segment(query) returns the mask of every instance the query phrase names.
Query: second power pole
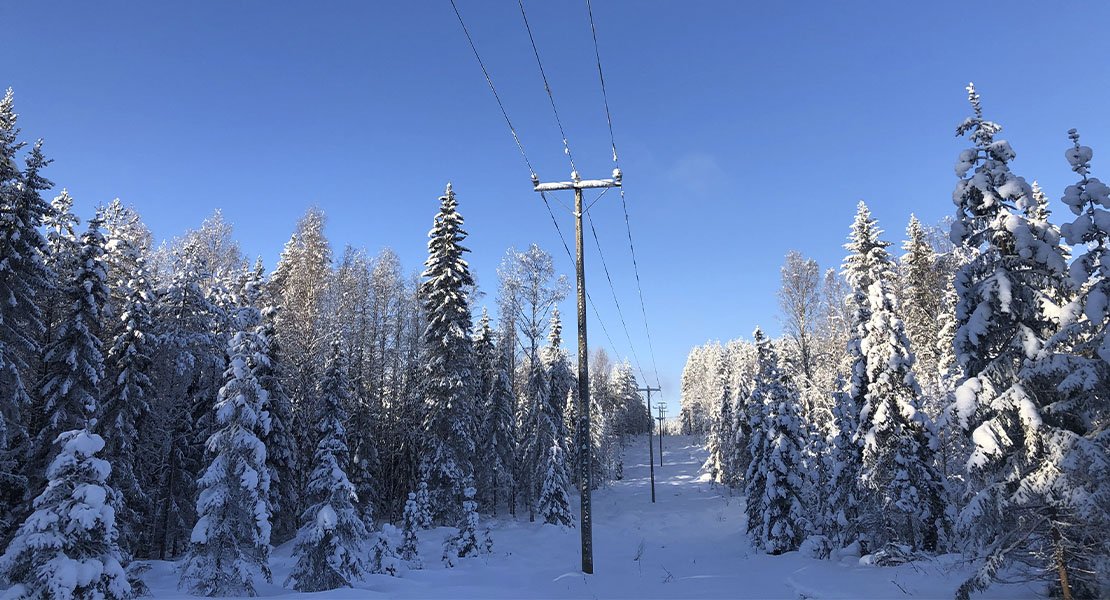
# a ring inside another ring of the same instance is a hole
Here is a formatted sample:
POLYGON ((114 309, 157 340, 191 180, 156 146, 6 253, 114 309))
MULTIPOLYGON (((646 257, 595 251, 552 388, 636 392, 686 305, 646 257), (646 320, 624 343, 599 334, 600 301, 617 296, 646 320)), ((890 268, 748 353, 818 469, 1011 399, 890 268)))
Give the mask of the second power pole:
POLYGON ((652 433, 654 426, 651 414, 651 393, 654 391, 662 391, 659 387, 652 388, 649 384, 646 388, 638 388, 637 392, 647 392, 647 398, 646 405, 648 410, 649 438, 648 442, 649 454, 649 463, 651 494, 651 498, 652 504, 656 502, 655 482, 654 471, 654 455, 652 433))

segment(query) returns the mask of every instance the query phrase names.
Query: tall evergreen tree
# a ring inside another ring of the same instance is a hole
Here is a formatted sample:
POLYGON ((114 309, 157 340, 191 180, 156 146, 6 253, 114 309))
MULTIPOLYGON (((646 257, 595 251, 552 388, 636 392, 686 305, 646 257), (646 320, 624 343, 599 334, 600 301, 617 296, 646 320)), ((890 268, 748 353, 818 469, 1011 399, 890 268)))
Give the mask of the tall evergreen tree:
POLYGON ((473 382, 474 363, 468 293, 475 283, 463 255, 470 251, 461 244, 466 236, 454 193, 449 183, 429 234, 428 255, 420 289, 420 297, 427 315, 427 326, 424 332, 425 349, 423 391, 426 414, 424 425, 426 447, 421 469, 432 490, 434 511, 438 519, 448 521, 457 516, 462 504, 463 483, 473 476, 475 417, 473 382))
MULTIPOLYGON (((98 428, 104 435, 106 442, 105 455, 113 462, 113 486, 121 493, 123 502, 117 513, 120 531, 125 545, 132 553, 136 552, 153 507, 147 490, 150 483, 150 459, 138 445, 150 435, 144 432, 151 409, 150 401, 154 392, 151 377, 154 348, 152 309, 154 300, 144 258, 139 256, 134 259, 135 270, 117 286, 124 300, 111 331, 111 343, 108 353, 108 376, 104 390, 102 414, 98 421, 98 428)), ((115 252, 138 252, 124 242, 117 242, 115 252)))
POLYGON ((43 261, 47 243, 38 229, 51 209, 38 193, 51 185, 39 173, 48 162, 41 153, 41 142, 35 145, 26 162, 28 168, 21 172, 17 165, 18 154, 26 145, 20 141, 12 91, 10 87, 0 101, 0 257, 0 296, 6 300, 0 304, 0 542, 7 539, 15 522, 16 514, 25 501, 29 463, 26 459, 32 434, 28 425, 30 400, 25 381, 33 361, 40 353, 39 339, 43 331, 42 315, 36 300, 37 295, 51 287, 53 277, 43 261))
POLYGON ((804 483, 801 471, 801 448, 802 430, 798 414, 798 393, 779 365, 776 351, 758 327, 752 335, 758 350, 759 371, 754 382, 750 400, 751 427, 750 452, 752 459, 745 475, 747 504, 748 533, 756 547, 775 555, 798 549, 807 530, 808 522, 803 504, 804 483))
POLYGON ((103 260, 105 241, 101 233, 99 219, 92 219, 82 238, 76 275, 66 288, 70 309, 61 323, 55 340, 47 350, 45 356, 45 374, 42 390, 46 419, 43 429, 38 433, 36 462, 41 465, 48 464, 57 451, 55 441, 62 432, 84 428, 88 415, 95 415, 99 407, 100 387, 104 372, 104 359, 100 337, 102 315, 107 305, 109 294, 103 260))
POLYGON ((942 310, 943 295, 938 293, 945 285, 936 267, 936 253, 926 237, 926 233, 917 217, 912 215, 906 231, 907 238, 902 247, 905 252, 900 261, 901 289, 899 294, 905 329, 914 350, 916 370, 925 385, 934 387, 941 374, 938 364, 940 348, 937 323, 942 310))
POLYGON ((974 114, 958 126, 956 134, 969 136, 974 146, 961 152, 955 171, 960 179, 953 196, 958 216, 952 227, 952 241, 976 250, 978 255, 958 272, 956 279, 958 327, 955 342, 958 361, 965 375, 956 392, 953 414, 957 424, 970 433, 974 448, 968 464, 972 495, 960 518, 960 526, 984 560, 983 567, 959 590, 962 597, 989 584, 1006 554, 1013 552, 1031 509, 1043 499, 1027 492, 1043 468, 1052 468, 1045 424, 1057 418, 1047 411, 1055 395, 1021 373, 1027 361, 1036 357, 1056 327, 1052 315, 1063 286, 1064 259, 1051 229, 1030 221, 1023 212, 1033 203, 1031 187, 1008 167, 1016 155, 1008 142, 994 139, 1002 127, 984 119, 978 94, 971 84, 967 89, 974 114))
POLYGON ((869 315, 861 348, 864 354, 868 386, 860 416, 860 438, 863 442, 862 483, 873 499, 873 512, 864 516, 873 550, 890 543, 908 546, 913 550, 936 551, 943 512, 941 481, 934 468, 937 444, 930 420, 920 408, 921 393, 913 369, 915 362, 900 314, 895 288, 894 264, 887 257, 881 257, 872 262, 869 293, 869 315))
POLYGON ((846 384, 841 377, 840 390, 834 394, 833 413, 836 429, 828 450, 828 487, 824 499, 826 509, 823 521, 826 530, 824 534, 840 548, 860 539, 860 510, 863 492, 860 486, 860 475, 862 471, 862 454, 859 437, 859 408, 845 390, 846 384))
POLYGON ((1049 397, 1042 410, 1043 420, 1037 424, 1041 431, 1042 461, 1021 482, 1021 490, 1035 508, 1035 517, 1027 520, 1035 537, 1045 541, 1027 548, 1017 557, 1054 574, 1054 596, 1067 585, 1073 597, 1096 597, 1099 592, 1099 576, 1110 568, 1110 442, 1110 433, 1105 426, 1110 420, 1110 305, 1110 210, 1110 187, 1090 175, 1091 147, 1080 145, 1078 132, 1070 130, 1071 146, 1065 156, 1081 180, 1065 189, 1063 201, 1077 217, 1060 228, 1066 240, 1078 253, 1069 270, 1071 288, 1079 292, 1062 308, 1059 332, 1047 341, 1040 355, 1022 370, 1022 377, 1038 382, 1039 398, 1049 397))
POLYGON ((207 448, 211 459, 206 470, 197 482, 199 491, 196 510, 198 518, 191 535, 191 547, 182 569, 180 585, 194 595, 214 596, 255 596, 258 579, 270 580, 269 558, 270 552, 271 509, 268 499, 270 479, 266 463, 266 447, 262 441, 271 426, 266 408, 266 392, 259 383, 255 369, 262 360, 259 328, 261 317, 257 308, 243 307, 238 310, 235 319, 237 331, 228 343, 229 365, 225 372, 225 381, 214 409, 217 429, 209 438, 207 448))
POLYGON ((282 383, 282 365, 289 358, 284 356, 275 332, 275 324, 280 307, 270 304, 261 310, 261 343, 266 344, 263 353, 267 360, 258 364, 255 369, 258 380, 267 397, 266 409, 270 417, 270 430, 263 440, 267 449, 266 460, 271 479, 270 501, 273 513, 272 541, 278 545, 290 539, 296 532, 299 512, 298 471, 300 464, 300 456, 293 431, 293 413, 291 403, 282 383))
POLYGON ((365 558, 369 534, 356 508, 357 498, 354 487, 347 478, 346 469, 349 457, 344 422, 348 419, 345 407, 349 404, 351 394, 347 363, 337 339, 332 344, 332 350, 319 387, 320 419, 315 427, 318 439, 306 491, 309 506, 302 515, 294 551, 297 562, 288 580, 298 591, 317 591, 347 587, 367 573, 365 558))

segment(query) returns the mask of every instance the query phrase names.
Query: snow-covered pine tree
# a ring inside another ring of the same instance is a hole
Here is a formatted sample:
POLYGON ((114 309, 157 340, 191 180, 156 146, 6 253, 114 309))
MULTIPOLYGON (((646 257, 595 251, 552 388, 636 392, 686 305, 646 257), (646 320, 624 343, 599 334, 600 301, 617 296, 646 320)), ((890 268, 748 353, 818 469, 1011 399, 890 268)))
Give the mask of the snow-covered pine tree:
POLYGON ((38 229, 51 208, 38 193, 51 186, 39 173, 48 161, 42 156, 41 143, 35 145, 27 161, 27 169, 21 173, 17 166, 17 154, 26 146, 19 139, 13 92, 10 87, 0 100, 0 257, 0 296, 6 300, 0 304, 0 544, 8 538, 20 511, 24 511, 30 464, 26 459, 33 434, 28 424, 30 400, 23 377, 42 352, 39 342, 43 329, 43 319, 35 297, 52 286, 52 275, 42 262, 47 243, 38 229))
POLYGON ((79 231, 80 220, 72 211, 74 200, 64 188, 50 203, 50 211, 44 215, 42 225, 46 232, 46 251, 42 257, 45 265, 54 276, 55 285, 48 289, 41 290, 37 299, 40 307, 44 329, 41 341, 42 348, 47 348, 57 336, 57 328, 68 312, 67 284, 75 278, 80 249, 79 231))
POLYGON ((433 521, 431 498, 428 483, 422 480, 418 484, 417 490, 415 494, 415 505, 416 509, 414 513, 416 516, 416 521, 420 529, 425 530, 431 528, 433 521))
POLYGON ((474 334, 475 385, 476 403, 480 417, 476 439, 477 454, 475 464, 475 479, 479 484, 482 491, 481 501, 491 507, 491 512, 496 513, 498 492, 496 482, 497 477, 495 461, 490 460, 497 443, 491 439, 495 425, 495 414, 493 404, 494 389, 498 382, 498 366, 499 360, 495 337, 488 312, 484 306, 474 334))
POLYGON ((199 490, 196 509, 198 519, 192 531, 190 549, 183 566, 180 586, 195 595, 216 596, 255 596, 258 579, 271 580, 269 565, 271 514, 268 498, 270 483, 269 470, 266 466, 266 447, 262 441, 270 427, 269 416, 265 409, 266 393, 257 378, 255 369, 264 358, 257 338, 261 317, 257 308, 247 306, 238 309, 233 319, 237 330, 228 343, 229 362, 214 410, 216 429, 208 439, 207 448, 211 461, 197 483, 199 490))
POLYGON ((758 349, 759 371, 754 382, 750 402, 751 425, 750 452, 752 459, 745 475, 747 504, 748 532, 755 546, 773 555, 798 549, 806 533, 808 523, 802 497, 804 484, 801 469, 801 448, 802 430, 798 415, 798 393, 778 364, 778 357, 770 342, 758 327, 752 336, 758 349))
POLYGON ((1020 372, 1027 361, 1037 356, 1056 328, 1053 317, 1063 286, 1064 259, 1051 229, 1030 221, 1023 213, 1033 201, 1031 187, 1008 167, 1015 154, 1008 141, 994 139, 1002 127, 983 118, 979 96, 971 84, 967 89, 974 114, 958 126, 956 134, 969 136, 975 146, 961 152, 955 169, 959 179, 953 197, 957 211, 951 234, 952 241, 978 251, 977 255, 957 273, 955 286, 958 297, 955 348, 965 378, 957 388, 952 413, 956 423, 970 433, 974 448, 968 464, 972 496, 960 516, 961 529, 972 543, 972 550, 986 558, 981 569, 959 589, 958 597, 988 586, 1006 556, 1020 546, 1031 516, 1040 518, 1035 506, 1046 501, 1029 489, 1038 485, 1044 469, 1052 469, 1050 429, 1044 425, 1055 417, 1048 411, 1058 394, 1040 387, 1020 372))
POLYGON ((711 427, 707 437, 708 458, 703 468, 713 482, 724 485, 733 479, 733 474, 729 470, 728 458, 732 455, 732 446, 735 441, 735 421, 732 408, 732 397, 729 389, 726 385, 721 391, 718 408, 711 427))
POLYGON ((401 566, 401 561, 395 546, 394 539, 398 531, 392 524, 383 524, 381 531, 376 533, 376 540, 370 551, 370 572, 377 574, 386 574, 392 576, 396 576, 401 566))
POLYGON ((559 436, 565 438, 567 434, 566 422, 563 413, 565 409, 565 400, 576 387, 576 376, 572 371, 568 354, 562 347, 562 324, 558 306, 553 306, 548 339, 548 345, 541 350, 541 358, 550 377, 549 391, 553 414, 557 417, 559 422, 555 424, 558 429, 559 436))
POLYGON ((420 515, 415 493, 410 492, 406 501, 403 513, 402 526, 402 542, 398 549, 398 555, 410 568, 419 569, 423 568, 423 562, 419 555, 419 541, 418 532, 421 528, 421 524, 424 520, 420 515))
POLYGON ((423 390, 426 413, 424 425, 426 447, 422 461, 421 470, 431 489, 433 513, 440 522, 456 521, 461 507, 463 483, 472 477, 475 448, 475 409, 472 383, 474 366, 468 291, 475 284, 463 255, 470 251, 461 244, 466 236, 454 192, 448 184, 432 229, 429 233, 428 255, 420 289, 420 296, 427 315, 427 326, 424 333, 425 350, 423 390))
POLYGON ((152 554, 163 560, 176 556, 187 549, 191 525, 195 520, 195 481, 204 467, 204 444, 207 438, 201 424, 211 410, 212 390, 219 382, 210 381, 210 375, 224 364, 226 348, 220 346, 211 328, 216 310, 200 286, 207 270, 195 245, 187 243, 173 251, 168 280, 159 291, 154 320, 158 350, 155 355, 155 394, 152 400, 151 428, 161 432, 157 471, 155 514, 151 524, 152 554))
POLYGON ((937 292, 946 285, 936 267, 936 253, 926 237, 926 233, 916 216, 911 216, 906 232, 907 238, 901 247, 905 252, 899 264, 900 283, 899 298, 902 309, 904 325, 915 355, 915 370, 924 385, 931 389, 937 387, 937 381, 941 374, 938 364, 939 358, 938 328, 937 323, 942 310, 943 296, 937 292))
POLYGON ((298 490, 300 455, 293 432, 293 412, 291 402, 282 383, 282 364, 289 358, 283 355, 276 335, 275 324, 280 308, 267 301, 267 305, 261 311, 261 321, 259 343, 264 345, 262 349, 268 360, 259 363, 255 368, 256 376, 267 397, 266 409, 270 417, 270 430, 263 440, 267 449, 267 465, 271 478, 270 499, 273 516, 272 539, 274 544, 281 544, 290 539, 296 534, 300 503, 298 490))
POLYGON ((828 487, 823 494, 825 513, 822 524, 825 528, 824 534, 838 549, 860 540, 860 512, 861 502, 860 476, 862 469, 862 453, 859 441, 859 409, 845 389, 847 385, 842 376, 838 383, 839 391, 834 394, 833 413, 836 430, 829 444, 827 457, 829 476, 827 482, 828 487))
POLYGON ((369 534, 356 508, 357 495, 345 472, 349 457, 345 425, 351 394, 346 362, 339 341, 335 340, 319 386, 317 404, 320 408, 316 426, 317 442, 305 493, 308 506, 301 516, 302 525, 297 535, 294 550, 296 564, 286 584, 300 591, 319 591, 351 586, 352 582, 364 576, 369 568, 364 559, 369 541, 369 534))
POLYGON ((488 504, 491 513, 495 514, 502 503, 511 504, 511 494, 514 483, 515 451, 512 385, 508 369, 509 359, 503 354, 507 351, 503 346, 503 340, 497 339, 489 320, 488 313, 483 309, 475 339, 475 352, 479 373, 480 389, 479 400, 482 416, 478 446, 478 480, 484 501, 488 504))
POLYGON ((19 529, 0 560, 0 580, 14 584, 4 597, 14 600, 55 599, 82 599, 125 600, 134 596, 123 563, 123 556, 117 544, 114 508, 116 493, 107 482, 112 469, 109 463, 95 456, 104 446, 103 438, 88 431, 87 426, 62 433, 54 443, 58 450, 47 471, 48 487, 34 500, 34 511, 19 529))
POLYGON ((55 340, 46 351, 44 361, 44 378, 41 392, 44 402, 45 423, 37 438, 37 460, 48 464, 57 452, 55 441, 62 432, 84 428, 87 419, 99 409, 100 387, 104 372, 104 359, 99 335, 103 311, 107 304, 109 295, 103 261, 105 241, 100 230, 100 220, 92 219, 81 239, 77 271, 66 287, 69 309, 60 324, 55 340))
POLYGON ((479 533, 479 519, 475 497, 476 491, 468 482, 462 493, 462 510, 456 533, 445 539, 442 559, 446 567, 454 567, 456 559, 469 557, 492 552, 492 541, 487 530, 479 533))
MULTIPOLYGON (((1023 369, 1022 377, 1038 382, 1034 389, 1048 388, 1050 401, 1042 409, 1040 463, 1020 484, 1036 517, 1028 520, 1033 536, 1041 540, 1017 556, 1054 579, 1053 596, 1062 593, 1065 579, 1073 597, 1098 597, 1101 575, 1110 569, 1110 463, 1107 459, 1110 435, 1104 424, 1110 421, 1110 304, 1110 198, 1110 187, 1090 175, 1091 148, 1080 144, 1078 132, 1070 130, 1071 146, 1065 156, 1081 180, 1066 189, 1062 200, 1076 216, 1075 220, 1060 227, 1067 241, 1078 253, 1069 270, 1071 288, 1079 292, 1061 311, 1060 331, 1048 341, 1038 358, 1023 369)), ((1036 221, 1036 210, 1029 216, 1036 221)))
POLYGON ((96 425, 106 440, 105 455, 114 465, 112 477, 113 486, 122 494, 122 503, 117 509, 118 526, 124 546, 134 555, 142 550, 140 538, 146 533, 153 506, 147 490, 150 483, 150 456, 144 454, 138 445, 153 435, 145 432, 154 390, 151 379, 154 346, 152 310, 154 299, 145 260, 132 245, 117 239, 111 250, 117 254, 134 254, 127 259, 134 265, 126 281, 117 282, 117 294, 123 296, 119 314, 115 316, 108 353, 107 378, 104 388, 102 412, 96 425))
POLYGON ((869 290, 873 280, 873 274, 880 270, 875 268, 876 263, 889 263, 890 256, 886 249, 890 244, 879 239, 881 232, 865 203, 860 200, 847 243, 844 247, 849 251, 842 265, 842 273, 850 289, 847 302, 850 308, 849 340, 847 350, 847 360, 851 363, 848 393, 858 412, 862 408, 869 384, 865 357, 862 348, 863 341, 867 334, 866 325, 870 318, 869 290))
POLYGON ((569 484, 568 471, 562 437, 555 437, 542 464, 546 466, 546 470, 541 479, 542 483, 538 499, 537 512, 544 523, 561 526, 573 526, 573 517, 570 510, 570 499, 567 491, 569 484))
POLYGON ((26 519, 0 561, 0 577, 17 585, 13 598, 131 598, 132 589, 124 570, 115 523, 115 508, 120 497, 108 483, 112 465, 94 456, 104 448, 104 439, 90 432, 99 408, 99 387, 105 371, 98 335, 101 315, 108 301, 103 262, 104 241, 95 218, 81 238, 77 275, 68 285, 69 310, 56 339, 46 353, 46 375, 43 391, 49 419, 40 437, 41 452, 48 457, 46 489, 34 501, 34 512, 26 519))
POLYGON ((555 429, 549 424, 550 412, 549 408, 552 403, 548 373, 537 353, 529 356, 526 364, 527 370, 527 382, 524 388, 524 396, 521 400, 520 454, 518 468, 518 481, 523 494, 523 501, 529 512, 529 520, 534 522, 539 493, 546 470, 545 459, 552 442, 555 429))
POLYGON ((866 379, 869 383, 860 415, 860 438, 863 442, 861 483, 872 499, 870 514, 860 515, 874 552, 889 544, 909 547, 911 551, 936 551, 944 514, 942 484, 935 468, 935 453, 938 447, 931 421, 921 408, 921 392, 914 373, 914 356, 902 321, 895 291, 896 279, 893 261, 884 253, 876 253, 871 266, 868 316, 861 345, 866 365, 866 379))

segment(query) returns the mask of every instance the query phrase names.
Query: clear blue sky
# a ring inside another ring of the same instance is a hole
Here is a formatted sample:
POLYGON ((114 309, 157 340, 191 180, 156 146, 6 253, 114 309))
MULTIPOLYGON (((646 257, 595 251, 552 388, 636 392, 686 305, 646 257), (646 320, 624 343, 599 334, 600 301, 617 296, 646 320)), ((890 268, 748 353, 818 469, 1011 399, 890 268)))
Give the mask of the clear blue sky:
MULTIPOLYGON (((866 199, 891 239, 900 239, 910 212, 931 223, 952 212, 953 163, 964 143, 953 138, 954 126, 969 113, 963 87, 975 80, 988 117, 1002 123, 1019 156, 1014 171, 1040 182, 1055 200, 1072 177, 1063 158, 1066 129, 1077 126, 1096 151, 1096 174, 1110 151, 1108 3, 984 2, 704 2, 595 0, 594 8, 644 286, 665 397, 676 411, 678 381, 688 348, 708 340, 747 336, 757 324, 777 332, 775 296, 782 257, 793 248, 835 267, 857 200, 866 199)), ((424 259, 425 237, 445 182, 453 181, 470 233, 471 263, 492 302, 497 264, 507 247, 539 242, 567 274, 572 269, 446 0, 411 2, 99 2, 10 0, 0 4, 4 57, 0 86, 14 86, 25 137, 43 137, 54 163, 47 175, 75 196, 84 217, 94 205, 118 197, 138 207, 158 237, 173 237, 222 207, 246 253, 262 255, 271 267, 299 215, 312 203, 326 210, 332 243, 395 249, 411 270, 424 259)), ((515 1, 459 0, 459 5, 536 168, 545 180, 565 178, 569 170, 515 1)), ((580 169, 586 177, 604 176, 612 168, 584 1, 525 3, 580 169)), ((618 198, 610 193, 592 211, 643 367, 650 372, 618 198)), ((629 354, 595 250, 589 253, 589 286, 621 356, 629 354)), ((595 321, 590 344, 609 346, 595 321)), ((565 232, 571 232, 571 215, 560 213, 565 232)))

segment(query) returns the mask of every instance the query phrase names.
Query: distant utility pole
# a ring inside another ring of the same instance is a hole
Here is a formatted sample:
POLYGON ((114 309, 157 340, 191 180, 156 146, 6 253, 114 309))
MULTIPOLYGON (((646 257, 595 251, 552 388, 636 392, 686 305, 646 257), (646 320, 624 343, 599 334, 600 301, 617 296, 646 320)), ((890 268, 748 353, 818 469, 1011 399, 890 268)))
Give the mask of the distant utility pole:
POLYGON ((659 433, 658 437, 659 443, 660 466, 663 466, 663 444, 662 440, 664 433, 664 422, 667 405, 665 402, 660 402, 655 405, 658 412, 657 420, 659 421, 659 433))
POLYGON ((647 397, 646 406, 648 407, 649 439, 649 465, 651 489, 651 498, 652 504, 656 502, 654 467, 654 455, 652 433, 654 427, 650 413, 651 401, 651 391, 662 391, 659 387, 652 388, 650 385, 644 388, 638 388, 637 392, 647 392, 647 397))
POLYGON ((582 571, 587 574, 593 574, 592 519, 591 496, 590 415, 585 280, 583 229, 583 189, 590 189, 620 187, 622 174, 619 169, 614 169, 612 179, 581 180, 576 170, 571 172, 571 182, 541 183, 534 173, 532 179, 534 190, 539 193, 574 189, 575 196, 576 254, 578 338, 578 383, 579 421, 577 431, 577 439, 579 446, 579 476, 581 507, 581 539, 582 571))

